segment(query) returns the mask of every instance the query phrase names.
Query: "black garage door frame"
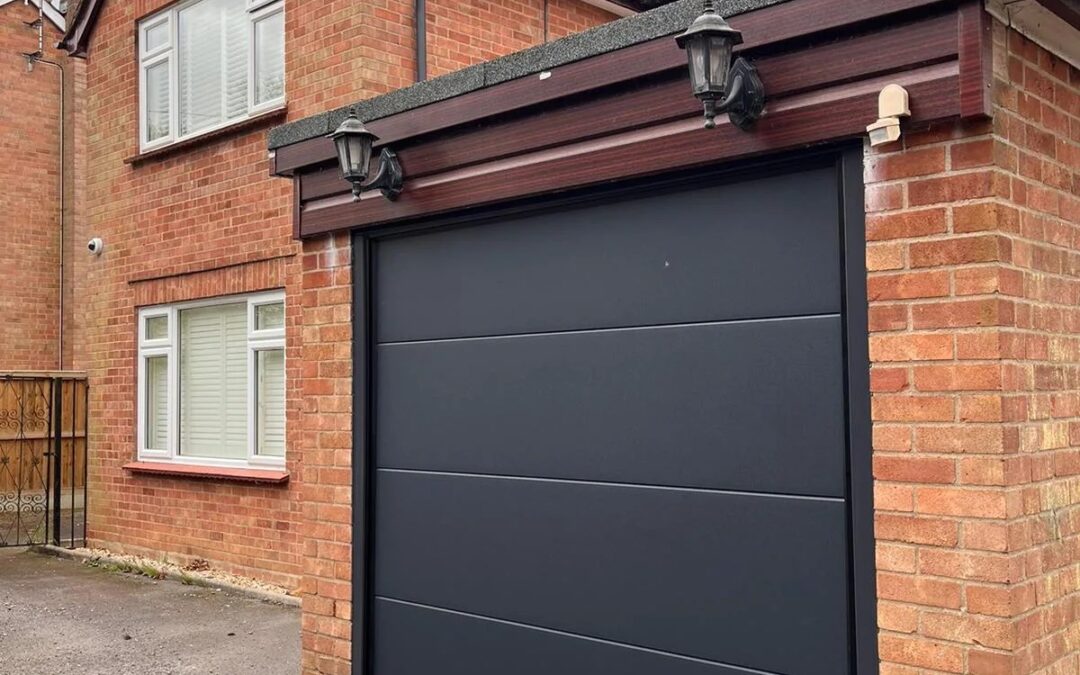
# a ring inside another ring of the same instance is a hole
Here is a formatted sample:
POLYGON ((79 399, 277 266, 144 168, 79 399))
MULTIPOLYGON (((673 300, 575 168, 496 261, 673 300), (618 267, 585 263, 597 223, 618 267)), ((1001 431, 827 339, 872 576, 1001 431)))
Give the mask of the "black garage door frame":
POLYGON ((731 165, 533 199, 495 208, 468 211, 434 219, 355 231, 352 245, 354 326, 353 443, 353 620, 352 641, 354 673, 373 675, 370 622, 373 596, 374 466, 373 380, 375 369, 372 252, 374 240, 407 232, 476 224, 515 214, 557 210, 587 203, 613 202, 623 196, 642 192, 679 191, 705 184, 738 182, 780 169, 793 170, 805 165, 821 167, 824 162, 834 162, 840 188, 842 309, 844 328, 845 385, 848 440, 847 494, 849 535, 851 672, 861 675, 878 674, 873 500, 865 246, 865 218, 862 146, 825 148, 781 158, 731 165))

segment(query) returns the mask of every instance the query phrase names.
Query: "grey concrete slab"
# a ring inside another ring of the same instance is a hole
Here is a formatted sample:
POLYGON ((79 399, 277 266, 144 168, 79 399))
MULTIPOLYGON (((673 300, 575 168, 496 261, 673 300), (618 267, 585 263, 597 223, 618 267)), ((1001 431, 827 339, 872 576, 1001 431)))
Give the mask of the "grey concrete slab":
POLYGON ((250 673, 269 675, 298 673, 300 668, 300 614, 297 608, 282 607, 209 589, 105 571, 73 561, 46 556, 21 549, 1 549, 0 554, 0 675, 27 675, 73 673, 84 675, 227 675, 250 673))

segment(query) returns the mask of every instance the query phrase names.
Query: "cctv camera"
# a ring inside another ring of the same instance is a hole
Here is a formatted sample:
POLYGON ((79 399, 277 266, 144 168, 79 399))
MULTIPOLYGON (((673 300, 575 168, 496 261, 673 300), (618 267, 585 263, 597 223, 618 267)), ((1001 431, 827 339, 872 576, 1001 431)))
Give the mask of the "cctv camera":
POLYGON ((94 255, 101 255, 104 250, 104 243, 102 239, 96 236, 87 243, 88 252, 94 255))

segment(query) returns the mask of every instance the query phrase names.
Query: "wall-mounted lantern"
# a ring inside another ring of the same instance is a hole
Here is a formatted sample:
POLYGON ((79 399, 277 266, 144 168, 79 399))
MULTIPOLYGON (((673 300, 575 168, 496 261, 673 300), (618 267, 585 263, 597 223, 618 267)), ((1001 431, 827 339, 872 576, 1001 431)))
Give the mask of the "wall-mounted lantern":
POLYGON ((745 131, 763 114, 765 93, 764 88, 755 68, 746 59, 738 58, 732 63, 733 47, 742 42, 742 33, 730 26, 715 10, 713 0, 705 0, 703 13, 692 24, 686 32, 676 37, 678 46, 687 51, 693 94, 704 103, 706 128, 715 128, 715 116, 726 111, 732 123, 745 131))
POLYGON ((370 182, 364 183, 368 175, 374 143, 379 138, 367 129, 357 116, 354 110, 350 110, 349 114, 339 127, 327 137, 334 141, 343 177, 351 183, 354 201, 359 201, 361 192, 378 189, 389 200, 395 200, 403 189, 403 172, 396 154, 390 148, 383 148, 380 157, 379 169, 370 182))

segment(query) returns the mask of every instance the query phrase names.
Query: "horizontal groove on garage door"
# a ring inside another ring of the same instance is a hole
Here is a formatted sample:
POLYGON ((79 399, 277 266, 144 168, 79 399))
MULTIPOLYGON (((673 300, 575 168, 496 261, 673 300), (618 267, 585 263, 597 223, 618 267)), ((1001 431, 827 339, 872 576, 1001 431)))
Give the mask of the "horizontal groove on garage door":
MULTIPOLYGON (((847 672, 846 517, 844 503, 771 499, 680 490, 645 490, 547 482, 386 473, 380 474, 376 500, 375 595, 771 672, 805 675, 836 675, 847 672)), ((376 615, 375 636, 383 629, 376 615)))
POLYGON ((841 310, 838 209, 835 167, 807 170, 681 192, 586 206, 563 211, 502 218, 496 227, 478 225, 387 239, 376 242, 375 305, 378 342, 726 320, 731 319, 835 313, 841 310))
POLYGON ((840 317, 830 316, 776 321, 679 326, 653 330, 626 330, 557 334, 489 340, 385 345, 379 347, 376 405, 379 433, 376 465, 386 468, 544 477, 839 497, 844 495, 845 462, 843 364, 840 317))
POLYGON ((780 675, 766 671, 745 668, 584 636, 383 598, 376 598, 375 611, 379 628, 376 634, 375 665, 379 675, 415 675, 419 673, 437 673, 441 675, 475 675, 479 673, 507 675, 554 675, 562 673, 581 673, 634 675, 780 675))
POLYGON ((381 468, 377 472, 472 478, 490 478, 494 479, 577 484, 585 486, 613 487, 711 493, 751 497, 838 502, 843 502, 845 498, 780 493, 739 491, 707 488, 680 487, 638 483, 625 483, 568 479, 544 477, 530 477, 507 475, 417 470, 411 469, 381 468))
POLYGON ((378 343, 383 346, 431 344, 444 342, 481 341, 532 337, 596 333, 608 333, 616 331, 643 331, 700 326, 713 326, 752 323, 765 323, 801 319, 840 317, 839 313, 827 313, 829 314, 799 315, 744 319, 666 324, 657 324, 638 326, 619 326, 600 328, 524 333, 511 333, 495 335, 475 335, 447 338, 435 338, 419 340, 391 341, 378 343))

